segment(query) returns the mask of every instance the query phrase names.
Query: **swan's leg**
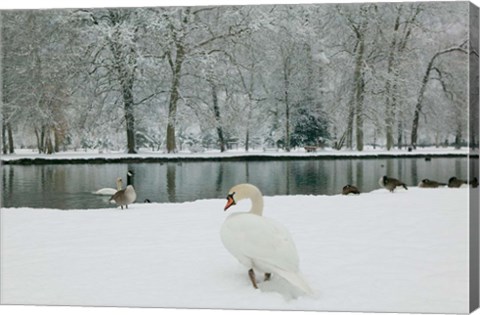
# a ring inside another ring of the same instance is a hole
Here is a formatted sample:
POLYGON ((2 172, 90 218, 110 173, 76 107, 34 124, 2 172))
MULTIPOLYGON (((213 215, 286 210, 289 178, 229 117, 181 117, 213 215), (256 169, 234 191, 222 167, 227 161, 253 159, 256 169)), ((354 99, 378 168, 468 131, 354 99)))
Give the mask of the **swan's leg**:
POLYGON ((250 269, 248 272, 250 279, 255 289, 258 289, 257 282, 256 284, 255 274, 253 269, 250 269))
POLYGON ((270 280, 271 277, 271 273, 265 273, 264 281, 266 281, 270 280))
POLYGON ((123 210, 123 205, 121 205, 121 209, 123 210))
POLYGON ((128 209, 128 203, 126 206, 126 209, 128 209))

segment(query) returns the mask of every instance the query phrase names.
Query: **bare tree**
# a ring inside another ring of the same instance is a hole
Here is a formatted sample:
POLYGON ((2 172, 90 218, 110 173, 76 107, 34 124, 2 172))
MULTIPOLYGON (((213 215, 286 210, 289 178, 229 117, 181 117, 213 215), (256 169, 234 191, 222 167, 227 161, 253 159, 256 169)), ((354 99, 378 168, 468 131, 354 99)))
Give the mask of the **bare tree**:
MULTIPOLYGON (((436 71, 441 73, 441 70, 435 66, 435 61, 440 57, 446 54, 457 52, 468 55, 468 51, 464 48, 465 42, 463 44, 453 47, 448 48, 437 52, 433 55, 428 64, 424 75, 421 84, 420 90, 417 99, 415 107, 412 125, 411 138, 411 146, 416 149, 417 143, 419 122, 420 114, 422 110, 425 92, 428 84, 431 78, 432 71, 436 71)), ((457 130, 457 137, 458 135, 458 128, 457 130)))
POLYGON ((166 31, 167 45, 164 56, 167 61, 171 71, 171 80, 170 93, 168 105, 168 117, 166 143, 168 153, 177 152, 175 130, 177 123, 177 114, 178 106, 181 96, 180 92, 181 88, 182 78, 185 72, 183 70, 185 61, 194 58, 198 58, 216 47, 221 47, 221 44, 228 38, 237 36, 244 32, 247 28, 240 22, 233 19, 230 21, 231 25, 216 25, 209 22, 207 13, 216 12, 221 13, 227 21, 230 12, 235 12, 238 10, 233 7, 219 7, 197 8, 185 7, 172 10, 163 10, 163 17, 167 22, 166 31))
POLYGON ((137 44, 139 36, 139 32, 143 24, 141 22, 141 11, 137 10, 121 9, 115 9, 90 10, 79 10, 75 13, 88 25, 96 32, 87 51, 87 57, 91 63, 89 71, 89 76, 96 76, 103 93, 115 93, 122 100, 124 113, 124 118, 126 130, 127 148, 128 153, 136 153, 135 134, 134 95, 135 91, 134 89, 137 78, 138 59, 139 55, 137 44))
POLYGON ((355 122, 356 148, 358 151, 362 151, 364 146, 364 114, 365 84, 365 63, 367 56, 366 45, 369 23, 373 17, 371 13, 375 14, 377 7, 373 4, 365 4, 360 6, 358 11, 354 11, 354 16, 343 12, 337 7, 338 12, 346 19, 347 24, 352 31, 356 42, 353 50, 354 56, 353 88, 354 92, 350 102, 348 119, 347 136, 347 146, 352 146, 352 141, 353 125, 355 122))
POLYGON ((412 32, 419 14, 422 12, 422 4, 400 4, 396 6, 396 16, 393 28, 391 43, 389 48, 387 70, 387 76, 385 84, 386 106, 386 147, 388 151, 394 146, 394 125, 396 120, 398 123, 397 143, 400 149, 402 142, 402 126, 403 122, 401 118, 396 116, 399 99, 399 79, 402 56, 405 52, 408 42, 411 38, 412 32), (405 13, 408 9, 412 13, 405 13))

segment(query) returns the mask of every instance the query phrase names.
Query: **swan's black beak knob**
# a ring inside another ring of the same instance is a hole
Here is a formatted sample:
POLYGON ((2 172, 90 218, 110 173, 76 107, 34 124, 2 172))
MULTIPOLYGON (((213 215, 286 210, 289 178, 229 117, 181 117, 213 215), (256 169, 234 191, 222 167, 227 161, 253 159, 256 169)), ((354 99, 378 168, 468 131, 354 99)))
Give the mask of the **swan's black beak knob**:
POLYGON ((234 193, 227 195, 227 203, 225 207, 224 206, 224 211, 225 211, 233 205, 237 204, 236 203, 233 197, 234 193))

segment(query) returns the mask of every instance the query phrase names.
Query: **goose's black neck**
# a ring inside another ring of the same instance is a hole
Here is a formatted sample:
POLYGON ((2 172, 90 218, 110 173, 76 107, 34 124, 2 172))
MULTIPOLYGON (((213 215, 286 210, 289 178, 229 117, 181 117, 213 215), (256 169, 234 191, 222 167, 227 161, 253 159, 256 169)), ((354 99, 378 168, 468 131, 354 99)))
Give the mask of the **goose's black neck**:
POLYGON ((133 181, 133 177, 134 173, 132 171, 128 171, 127 174, 127 186, 130 185, 134 186, 132 185, 134 185, 133 181))

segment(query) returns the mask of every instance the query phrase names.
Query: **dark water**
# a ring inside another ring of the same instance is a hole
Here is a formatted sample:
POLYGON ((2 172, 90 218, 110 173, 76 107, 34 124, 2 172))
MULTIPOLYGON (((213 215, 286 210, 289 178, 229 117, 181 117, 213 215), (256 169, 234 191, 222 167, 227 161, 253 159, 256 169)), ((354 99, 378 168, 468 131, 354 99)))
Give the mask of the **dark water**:
POLYGON ((108 198, 92 194, 92 192, 104 187, 115 187, 115 180, 119 175, 126 184, 126 174, 128 169, 135 171, 134 184, 137 194, 137 202, 142 202, 147 198, 154 202, 180 202, 211 198, 224 198, 231 186, 243 182, 249 182, 259 187, 265 195, 293 195, 297 194, 330 195, 340 193, 343 186, 347 184, 356 184, 364 193, 378 188, 378 179, 385 174, 402 179, 408 186, 415 185, 424 178, 445 182, 452 176, 467 178, 467 158, 432 158, 430 162, 422 158, 308 160, 229 162, 208 161, 204 162, 112 164, 51 165, 34 165, 30 166, 6 165, 2 167, 2 207, 27 207, 73 209, 85 209, 115 207, 107 202, 108 198))

